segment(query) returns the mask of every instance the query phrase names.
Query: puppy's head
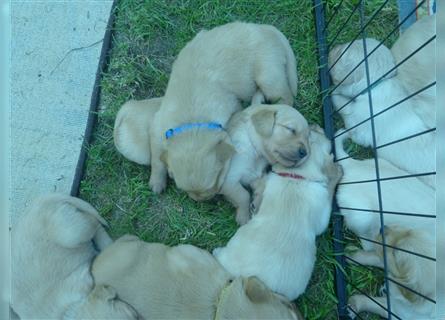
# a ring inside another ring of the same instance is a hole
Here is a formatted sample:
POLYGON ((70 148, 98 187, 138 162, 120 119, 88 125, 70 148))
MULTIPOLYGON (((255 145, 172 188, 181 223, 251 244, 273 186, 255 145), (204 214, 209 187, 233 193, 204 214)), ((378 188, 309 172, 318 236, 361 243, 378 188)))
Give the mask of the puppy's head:
POLYGON ((161 157, 168 167, 169 176, 173 178, 178 188, 187 192, 192 199, 200 201, 209 199, 219 192, 225 179, 228 170, 230 165, 230 161, 235 150, 231 144, 228 134, 224 131, 215 132, 204 129, 199 129, 189 133, 184 133, 175 137, 168 143, 166 152, 161 157))
MULTIPOLYGON (((362 62, 365 56, 364 52, 363 39, 353 41, 353 42, 335 46, 329 53, 329 57, 328 64, 331 69, 330 72, 334 85, 342 81, 342 86, 354 86, 357 93, 366 88, 367 84, 366 73, 366 67, 365 62, 362 62)), ((376 49, 380 42, 371 38, 366 38, 366 50, 369 57, 367 57, 371 84, 372 83, 396 65, 391 51, 386 46, 382 45, 376 49)), ((397 74, 395 70, 389 74, 384 78, 390 78, 397 74)))
POLYGON ((229 292, 222 292, 220 298, 217 312, 221 315, 221 318, 240 319, 283 319, 304 320, 295 306, 289 300, 282 296, 274 293, 262 282, 256 277, 252 276, 247 278, 235 278, 226 290, 229 292))
POLYGON ((74 308, 69 309, 64 318, 65 319, 123 319, 134 320, 138 319, 138 314, 130 305, 118 299, 115 289, 109 286, 103 285, 97 285, 88 296, 86 301, 78 305, 74 308))
POLYGON ((279 163, 284 166, 288 167, 301 165, 308 157, 310 152, 310 148, 308 142, 309 128, 306 119, 295 109, 286 105, 273 105, 275 106, 255 107, 259 110, 252 114, 251 120, 256 134, 255 139, 260 140, 267 159, 271 164, 279 163))
POLYGON ((310 131, 309 136, 308 143, 311 153, 307 160, 300 166, 296 167, 287 168, 279 164, 273 165, 273 169, 277 171, 291 172, 296 173, 302 174, 307 177, 314 177, 325 176, 324 169, 329 165, 333 164, 333 156, 331 153, 331 143, 324 133, 323 129, 317 125, 310 125, 310 131))

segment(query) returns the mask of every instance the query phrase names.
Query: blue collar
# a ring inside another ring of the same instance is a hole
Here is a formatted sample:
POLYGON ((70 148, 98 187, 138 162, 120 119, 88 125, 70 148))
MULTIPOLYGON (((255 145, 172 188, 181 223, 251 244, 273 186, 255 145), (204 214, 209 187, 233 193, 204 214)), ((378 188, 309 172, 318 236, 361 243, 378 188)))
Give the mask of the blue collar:
POLYGON ((165 133, 166 140, 185 131, 195 128, 204 128, 212 130, 222 130, 223 128, 221 124, 214 122, 207 122, 205 123, 191 123, 182 125, 175 128, 168 129, 165 133))

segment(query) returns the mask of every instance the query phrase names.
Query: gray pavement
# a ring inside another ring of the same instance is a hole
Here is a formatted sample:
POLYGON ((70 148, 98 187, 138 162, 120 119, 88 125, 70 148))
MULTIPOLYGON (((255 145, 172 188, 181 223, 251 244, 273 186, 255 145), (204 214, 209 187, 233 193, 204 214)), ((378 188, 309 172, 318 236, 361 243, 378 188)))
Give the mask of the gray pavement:
POLYGON ((11 221, 12 225, 33 198, 44 193, 55 191, 69 193, 73 179, 84 135, 103 40, 112 5, 112 0, 94 1, 13 1, 11 5, 12 37, 11 86, 11 221))

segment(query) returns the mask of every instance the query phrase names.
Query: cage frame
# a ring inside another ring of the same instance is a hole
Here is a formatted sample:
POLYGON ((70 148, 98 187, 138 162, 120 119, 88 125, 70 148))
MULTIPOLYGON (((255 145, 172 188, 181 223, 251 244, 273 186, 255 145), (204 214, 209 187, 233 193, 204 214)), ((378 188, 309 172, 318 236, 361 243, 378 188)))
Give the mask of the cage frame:
POLYGON ((386 292, 386 308, 377 302, 368 294, 350 282, 351 287, 368 297, 385 310, 389 319, 403 319, 392 311, 389 283, 391 282, 408 290, 432 303, 436 304, 435 300, 412 289, 389 277, 387 261, 387 248, 399 250, 436 262, 436 258, 429 257, 425 255, 389 245, 386 242, 383 230, 384 226, 384 214, 392 214, 435 219, 437 214, 425 214, 406 212, 384 211, 380 181, 435 175, 436 171, 426 172, 401 176, 381 178, 379 168, 378 149, 393 144, 435 131, 435 127, 377 146, 374 118, 411 98, 436 85, 435 81, 412 93, 401 100, 386 107, 382 111, 374 113, 373 102, 371 90, 380 80, 397 68, 435 39, 436 35, 430 38, 424 43, 376 80, 370 81, 368 57, 374 52, 409 19, 410 19, 427 0, 421 0, 405 17, 400 18, 396 26, 381 40, 376 48, 368 52, 366 45, 367 34, 366 29, 369 24, 380 12, 388 4, 389 0, 385 0, 372 14, 370 18, 365 22, 365 0, 358 0, 348 17, 333 38, 328 42, 328 28, 343 5, 344 0, 340 0, 335 6, 331 15, 327 17, 325 4, 326 0, 313 0, 315 21, 316 40, 318 53, 318 65, 324 127, 326 136, 330 139, 335 163, 352 157, 337 158, 335 147, 335 139, 341 135, 369 121, 371 125, 372 135, 372 150, 374 154, 374 161, 376 178, 372 180, 366 180, 347 182, 340 182, 339 184, 353 184, 367 182, 376 182, 379 207, 378 211, 359 208, 338 207, 335 195, 332 206, 332 217, 333 249, 336 262, 334 274, 335 278, 335 288, 338 301, 337 307, 338 319, 343 320, 349 320, 351 312, 359 319, 364 319, 348 305, 346 286, 348 282, 345 276, 347 260, 351 260, 365 268, 370 268, 361 264, 344 254, 344 245, 345 239, 343 229, 343 216, 337 211, 342 210, 366 211, 379 214, 381 242, 358 236, 359 238, 382 246, 383 258, 384 287, 386 292), (334 115, 344 108, 361 94, 367 94, 370 116, 364 120, 338 134, 335 133, 334 115), (364 62, 365 66, 366 88, 350 99, 346 104, 335 110, 331 98, 331 93, 340 85, 364 62), (330 70, 340 59, 354 41, 359 39, 363 40, 363 58, 338 84, 332 85, 330 77, 330 70), (328 67, 328 58, 329 50, 354 14, 359 14, 360 29, 347 47, 334 62, 332 66, 328 67))

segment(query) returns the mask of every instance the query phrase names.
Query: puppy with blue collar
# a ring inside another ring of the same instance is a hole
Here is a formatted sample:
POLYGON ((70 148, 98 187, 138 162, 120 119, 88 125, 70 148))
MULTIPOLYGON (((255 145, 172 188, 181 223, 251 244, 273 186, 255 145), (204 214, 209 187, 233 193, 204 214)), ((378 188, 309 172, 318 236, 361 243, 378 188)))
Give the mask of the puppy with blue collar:
POLYGON ((297 78, 295 57, 286 37, 273 26, 238 22, 234 22, 208 30, 201 31, 182 49, 173 65, 166 91, 159 110, 154 117, 150 133, 151 163, 150 187, 154 193, 161 193, 166 187, 167 170, 176 183, 177 187, 190 193, 199 193, 210 189, 215 195, 221 188, 230 165, 230 161, 235 151, 227 131, 227 125, 230 118, 234 113, 241 110, 241 101, 250 102, 254 96, 260 96, 269 101, 279 101, 292 106, 297 89, 297 78))
MULTIPOLYGON (((188 191, 189 196, 198 201, 207 200, 218 194, 224 195, 236 208, 236 219, 239 224, 245 224, 250 218, 249 207, 251 200, 250 194, 248 190, 256 180, 262 177, 266 168, 270 164, 280 163, 287 167, 301 165, 311 153, 308 143, 309 127, 304 117, 295 109, 289 106, 276 104, 274 105, 254 104, 242 111, 235 113, 227 125, 227 129, 234 152, 231 156, 226 175, 220 177, 222 184, 220 188, 206 188, 188 191)), ((149 148, 151 141, 148 131, 153 124, 153 114, 160 105, 163 98, 156 98, 140 101, 130 101, 124 104, 118 113, 115 124, 114 135, 116 148, 127 158, 141 164, 150 165, 150 152, 149 148)), ((167 137, 171 138, 185 130, 190 130, 190 127, 181 127, 167 132, 167 137)), ((221 130, 217 124, 200 124, 207 130, 221 130)))

